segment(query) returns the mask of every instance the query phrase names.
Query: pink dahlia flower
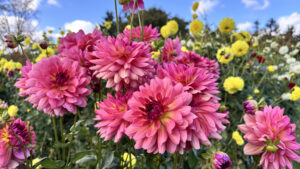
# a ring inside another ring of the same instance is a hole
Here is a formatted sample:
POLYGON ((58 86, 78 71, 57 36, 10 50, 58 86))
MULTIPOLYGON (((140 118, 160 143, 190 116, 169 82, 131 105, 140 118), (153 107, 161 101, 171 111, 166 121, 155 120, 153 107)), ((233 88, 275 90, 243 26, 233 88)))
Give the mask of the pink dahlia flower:
MULTIPOLYGON (((132 11, 134 7, 134 0, 129 0, 129 3, 125 3, 123 6, 123 10, 126 11, 130 8, 132 11)), ((144 1, 142 0, 137 0, 137 3, 135 5, 135 9, 136 11, 136 7, 143 9, 144 9, 144 1)))
POLYGON ((226 153, 222 152, 218 152, 214 153, 211 160, 212 166, 213 169, 227 169, 231 167, 232 165, 232 163, 229 157, 226 153))
POLYGON ((20 119, 18 119, 11 123, 10 122, 11 129, 6 123, 6 126, 0 130, 0 168, 3 169, 16 169, 19 164, 23 164, 25 160, 24 153, 21 144, 15 135, 16 134, 21 141, 23 145, 25 148, 25 154, 27 159, 30 155, 30 152, 35 145, 35 139, 36 137, 32 127, 30 127, 30 138, 28 134, 28 129, 26 123, 20 119), (29 148, 28 146, 31 142, 31 146, 29 148), (28 139, 31 138, 31 140, 28 139))
POLYGON ((201 68, 194 67, 181 64, 169 63, 165 63, 163 66, 158 68, 158 77, 163 78, 167 77, 173 80, 173 83, 180 83, 184 86, 184 90, 192 94, 193 99, 190 105, 192 108, 192 112, 197 118, 193 120, 193 124, 188 127, 189 132, 187 142, 187 149, 193 148, 198 149, 200 148, 200 144, 211 145, 210 141, 207 139, 210 138, 221 139, 220 132, 224 130, 225 126, 221 123, 229 123, 226 119, 228 113, 217 113, 220 105, 218 101, 220 100, 216 95, 220 93, 217 87, 216 79, 214 78, 214 74, 210 73, 206 70, 201 68))
POLYGON ((29 59, 28 61, 27 59, 26 64, 26 65, 21 68, 21 71, 23 78, 19 78, 15 85, 17 87, 22 89, 22 91, 20 91, 19 95, 21 96, 25 96, 29 95, 27 93, 26 81, 29 79, 28 74, 32 69, 32 65, 29 59))
POLYGON ((260 111, 256 111, 254 115, 245 114, 244 117, 245 124, 240 125, 238 126, 239 130, 245 134, 244 139, 249 142, 244 146, 244 153, 247 155, 262 155, 259 164, 265 169, 275 169, 284 168, 288 167, 289 169, 293 168, 291 160, 296 160, 294 161, 300 162, 300 157, 296 153, 300 148, 300 144, 296 142, 295 131, 296 125, 290 123, 290 117, 283 115, 284 110, 277 106, 273 108, 270 106, 266 106, 260 111))
POLYGON ((191 111, 191 107, 189 105, 192 100, 192 95, 184 90, 183 86, 179 83, 174 84, 169 78, 160 79, 159 77, 151 80, 150 84, 147 83, 139 88, 139 91, 136 91, 128 103, 129 107, 129 111, 126 112, 124 118, 130 122, 129 126, 126 130, 126 135, 135 140, 135 148, 138 149, 142 148, 147 150, 148 153, 160 153, 162 154, 166 151, 173 153, 177 151, 183 153, 188 136, 187 127, 192 123, 195 116, 191 111))
MULTIPOLYGON (((141 29, 140 26, 135 27, 132 31, 132 39, 134 39, 136 41, 142 41, 150 43, 153 41, 151 40, 158 40, 158 38, 160 35, 158 32, 157 28, 152 28, 152 25, 148 25, 150 26, 144 26, 143 31, 143 36, 144 38, 142 39, 141 29)), ((125 29, 124 31, 124 35, 129 39, 130 39, 130 29, 125 29)))
POLYGON ((184 52, 184 55, 181 57, 179 57, 175 60, 179 63, 188 65, 205 69, 209 71, 209 72, 214 74, 217 79, 219 76, 219 65, 217 61, 213 60, 210 59, 206 57, 202 57, 198 54, 192 51, 190 52, 184 52))
POLYGON ((21 85, 17 82, 15 86, 22 89, 26 95, 30 95, 26 100, 31 103, 40 110, 42 110, 47 114, 59 116, 62 116, 69 111, 76 115, 76 106, 85 107, 87 102, 87 97, 92 91, 86 87, 90 84, 90 77, 87 76, 87 70, 79 65, 79 62, 74 61, 68 58, 61 58, 58 56, 54 55, 49 58, 45 58, 40 61, 33 66, 31 71, 27 74, 28 78, 25 83, 25 87, 21 85))
POLYGON ((103 38, 95 47, 95 51, 88 53, 87 57, 89 61, 94 64, 90 68, 98 78, 101 78, 105 80, 108 80, 106 86, 108 88, 114 87, 116 91, 120 91, 124 87, 128 89, 136 89, 141 84, 142 84, 150 78, 152 77, 155 71, 154 64, 155 66, 155 61, 151 58, 150 47, 143 42, 130 42, 129 39, 125 38, 121 35, 118 35, 117 38, 111 37, 103 38))
POLYGON ((162 50, 163 50, 162 56, 161 60, 165 62, 169 62, 175 60, 177 59, 175 58, 180 58, 184 56, 184 52, 181 49, 182 46, 180 42, 178 37, 174 40, 173 40, 170 38, 168 38, 165 42, 165 44, 162 50))
POLYGON ((115 137, 114 142, 116 142, 120 141, 123 136, 125 132, 125 130, 128 126, 129 124, 123 117, 125 112, 128 111, 128 105, 127 103, 132 94, 132 92, 127 92, 123 97, 122 94, 118 93, 116 94, 116 98, 115 98, 110 94, 108 94, 107 99, 106 99, 102 102, 98 104, 99 108, 100 109, 95 110, 96 116, 94 119, 96 121, 101 121, 94 126, 97 128, 99 128, 98 132, 100 135, 100 137, 105 138, 105 142, 113 137, 115 137))
POLYGON ((93 32, 86 35, 83 30, 78 31, 80 32, 74 33, 70 33, 65 37, 60 39, 60 44, 57 48, 60 53, 61 58, 62 57, 66 57, 79 62, 81 66, 83 66, 87 67, 91 64, 85 59, 85 56, 87 52, 91 52, 94 50, 94 46, 96 42, 100 40, 102 37, 102 33, 98 30, 96 28, 93 32))

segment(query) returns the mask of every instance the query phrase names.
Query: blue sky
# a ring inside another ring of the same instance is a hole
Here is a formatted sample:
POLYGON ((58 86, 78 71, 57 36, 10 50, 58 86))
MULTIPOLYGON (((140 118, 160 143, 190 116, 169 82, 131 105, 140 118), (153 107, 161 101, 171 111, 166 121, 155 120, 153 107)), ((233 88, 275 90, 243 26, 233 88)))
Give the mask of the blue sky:
MULTIPOLYGON (((266 21, 272 17, 279 21, 283 30, 288 25, 294 25, 300 33, 300 0, 200 0, 200 6, 198 10, 198 14, 202 13, 204 8, 206 12, 209 23, 217 25, 220 20, 225 17, 230 17, 234 19, 241 29, 246 29, 251 30, 252 23, 258 19, 264 26, 266 21)), ((82 26, 88 29, 93 25, 102 22, 107 10, 114 11, 114 0, 38 0, 39 4, 37 8, 38 12, 38 25, 39 29, 44 30, 50 27, 61 28, 75 28, 82 26), (84 22, 78 22, 74 23, 75 20, 86 21, 84 22)), ((160 7, 172 16, 178 16, 183 18, 186 20, 191 20, 191 7, 195 0, 144 0, 146 9, 152 7, 160 7)), ((118 8, 121 10, 122 8, 119 4, 118 8)))

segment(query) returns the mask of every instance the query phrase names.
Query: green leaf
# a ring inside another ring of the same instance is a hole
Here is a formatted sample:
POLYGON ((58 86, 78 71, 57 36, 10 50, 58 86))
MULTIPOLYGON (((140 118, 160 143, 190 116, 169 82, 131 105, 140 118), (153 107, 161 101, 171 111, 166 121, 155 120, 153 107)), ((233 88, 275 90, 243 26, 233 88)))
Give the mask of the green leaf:
POLYGON ((55 148, 65 148, 69 146, 69 143, 68 143, 54 142, 56 143, 52 146, 55 148))
POLYGON ((191 150, 188 154, 188 164, 190 168, 195 168, 198 162, 198 159, 192 151, 191 150))
POLYGON ((111 151, 107 153, 102 160, 103 167, 101 168, 106 169, 107 169, 112 165, 114 157, 114 151, 111 151))
POLYGON ((71 161, 73 163, 74 163, 79 160, 88 155, 91 155, 95 153, 95 151, 89 150, 90 151, 85 151, 76 153, 73 157, 71 161))
POLYGON ((65 164, 65 162, 60 160, 53 160, 48 158, 44 158, 44 159, 40 161, 40 165, 41 164, 43 168, 56 169, 62 168, 65 164))

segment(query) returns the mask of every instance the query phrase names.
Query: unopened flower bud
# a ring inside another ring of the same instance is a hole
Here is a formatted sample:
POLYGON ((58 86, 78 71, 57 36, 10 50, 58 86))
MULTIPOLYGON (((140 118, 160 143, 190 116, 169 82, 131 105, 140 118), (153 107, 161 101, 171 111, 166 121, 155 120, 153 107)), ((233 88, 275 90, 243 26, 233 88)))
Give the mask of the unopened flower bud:
POLYGON ((212 157, 211 161, 212 167, 214 169, 227 169, 231 167, 232 163, 229 157, 226 153, 222 152, 217 152, 212 155, 212 157))
POLYGON ((243 105, 244 111, 245 113, 254 115, 255 113, 258 109, 258 105, 256 101, 254 100, 248 100, 244 102, 243 105))

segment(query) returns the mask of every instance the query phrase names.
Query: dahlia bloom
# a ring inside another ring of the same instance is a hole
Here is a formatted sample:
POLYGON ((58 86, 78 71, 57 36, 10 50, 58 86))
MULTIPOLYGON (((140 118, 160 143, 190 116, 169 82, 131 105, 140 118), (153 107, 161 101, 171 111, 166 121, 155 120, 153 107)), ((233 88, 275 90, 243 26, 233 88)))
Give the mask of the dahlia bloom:
POLYGON ((21 96, 25 96, 29 95, 27 93, 26 81, 29 79, 28 74, 32 69, 32 65, 29 59, 28 61, 27 59, 26 64, 26 65, 21 68, 21 71, 23 78, 19 78, 15 85, 17 87, 22 89, 22 91, 20 91, 19 95, 21 96))
POLYGON ((222 152, 217 152, 215 153, 214 153, 211 160, 212 166, 213 169, 227 169, 231 167, 232 163, 229 157, 226 153, 222 152))
POLYGON ((100 129, 96 132, 100 134, 100 137, 105 138, 105 142, 113 137, 115 137, 114 142, 116 142, 120 141, 123 136, 125 132, 125 130, 128 126, 129 124, 123 117, 125 112, 128 111, 128 105, 127 103, 132 94, 132 92, 127 92, 123 97, 122 94, 118 93, 116 94, 116 98, 115 98, 110 94, 108 93, 107 99, 98 104, 99 108, 99 109, 95 110, 96 116, 94 119, 96 121, 101 121, 95 125, 95 127, 100 129))
MULTIPOLYGON (((134 0, 128 0, 131 2, 123 4, 123 10, 126 11, 130 8, 132 11, 134 7, 134 0)), ((144 9, 144 1, 142 0, 138 0, 136 1, 137 3, 135 5, 135 11, 137 7, 143 9, 144 9)))
POLYGON ((40 110, 42 110, 47 114, 59 116, 62 116, 69 111, 76 115, 76 106, 85 107, 87 102, 87 97, 92 91, 86 87, 90 84, 90 77, 87 76, 87 70, 79 65, 79 62, 74 61, 68 58, 61 58, 58 56, 54 55, 49 58, 45 58, 40 61, 33 66, 31 71, 27 75, 27 79, 25 82, 25 86, 18 81, 15 85, 17 88, 21 88, 23 93, 29 96, 26 100, 31 103, 40 110))
POLYGON ((0 130, 0 168, 3 169, 12 169, 17 168, 18 165, 24 163, 25 157, 24 158, 24 153, 21 145, 19 141, 15 135, 16 134, 21 141, 23 145, 25 148, 25 154, 27 159, 30 155, 30 152, 35 145, 35 139, 36 137, 32 127, 30 127, 30 138, 28 134, 28 129, 26 123, 20 119, 16 119, 18 120, 14 120, 14 122, 10 123, 11 128, 6 123, 5 127, 0 130), (31 146, 29 148, 28 146, 31 142, 31 146), (13 130, 11 130, 12 127, 13 130), (31 138, 31 140, 28 139, 31 138))
MULTIPOLYGON (((135 27, 132 31, 132 39, 134 39, 136 41, 142 41, 146 42, 151 43, 153 39, 156 40, 158 40, 158 38, 160 35, 158 32, 157 28, 152 28, 152 25, 148 25, 150 26, 144 26, 143 31, 143 38, 145 39, 142 39, 141 32, 141 28, 139 26, 135 27)), ((125 29, 124 32, 125 38, 126 36, 129 40, 130 38, 130 29, 125 29)))
POLYGON ((247 155, 258 155, 262 154, 259 165, 260 165, 265 169, 275 169, 284 168, 288 167, 289 169, 293 168, 291 160, 296 160, 294 161, 300 162, 300 157, 296 153, 300 148, 300 144, 296 142, 296 138, 295 133, 296 125, 290 123, 290 117, 283 115, 284 110, 277 106, 273 108, 270 106, 266 106, 260 111, 256 111, 254 115, 245 114, 244 118, 245 124, 240 125, 238 126, 239 130, 245 134, 244 139, 249 142, 244 146, 244 153, 247 155))
POLYGON ((254 115, 255 113, 258 109, 258 105, 256 101, 254 100, 248 100, 244 102, 243 101, 243 105, 244 111, 245 113, 254 115))
POLYGON ((189 105, 192 100, 192 95, 189 93, 184 91, 184 87, 179 83, 174 84, 169 78, 161 79, 157 77, 150 81, 150 84, 147 83, 139 88, 139 91, 134 92, 132 98, 128 101, 129 111, 128 110, 123 117, 131 123, 126 130, 126 135, 135 140, 135 148, 138 149, 142 148, 147 150, 148 153, 160 153, 162 154, 166 151, 173 153, 178 151, 182 154, 184 150, 188 136, 187 128, 193 121, 197 117, 191 112, 191 108, 189 105))
POLYGON ((191 52, 184 52, 184 53, 183 57, 180 57, 176 59, 177 63, 185 64, 191 66, 197 67, 205 69, 209 71, 209 73, 213 73, 216 78, 220 77, 219 76, 219 65, 217 61, 209 59, 210 58, 204 57, 203 57, 193 51, 189 51, 191 52))
POLYGON ((162 50, 163 52, 161 60, 165 62, 167 62, 175 60, 175 58, 179 58, 184 56, 184 52, 181 49, 182 46, 180 42, 178 37, 174 40, 173 40, 170 38, 168 38, 165 42, 165 44, 162 50))
POLYGON ((74 33, 70 33, 65 37, 60 39, 60 45, 56 49, 60 52, 60 56, 69 58, 73 60, 77 61, 83 66, 87 67, 91 64, 86 60, 85 56, 87 52, 90 52, 94 50, 93 47, 97 41, 98 41, 102 38, 102 34, 99 30, 95 29, 93 32, 86 35, 83 30, 78 31, 80 32, 74 33))
POLYGON ((136 89, 139 85, 143 83, 153 76, 155 69, 154 70, 155 61, 151 58, 150 47, 143 42, 130 42, 129 39, 125 38, 121 35, 118 35, 117 38, 111 37, 103 38, 100 42, 96 44, 94 52, 88 53, 87 58, 93 64, 90 68, 98 78, 101 78, 105 80, 108 80, 106 86, 108 88, 114 87, 116 91, 120 91, 124 87, 131 89, 136 89))

